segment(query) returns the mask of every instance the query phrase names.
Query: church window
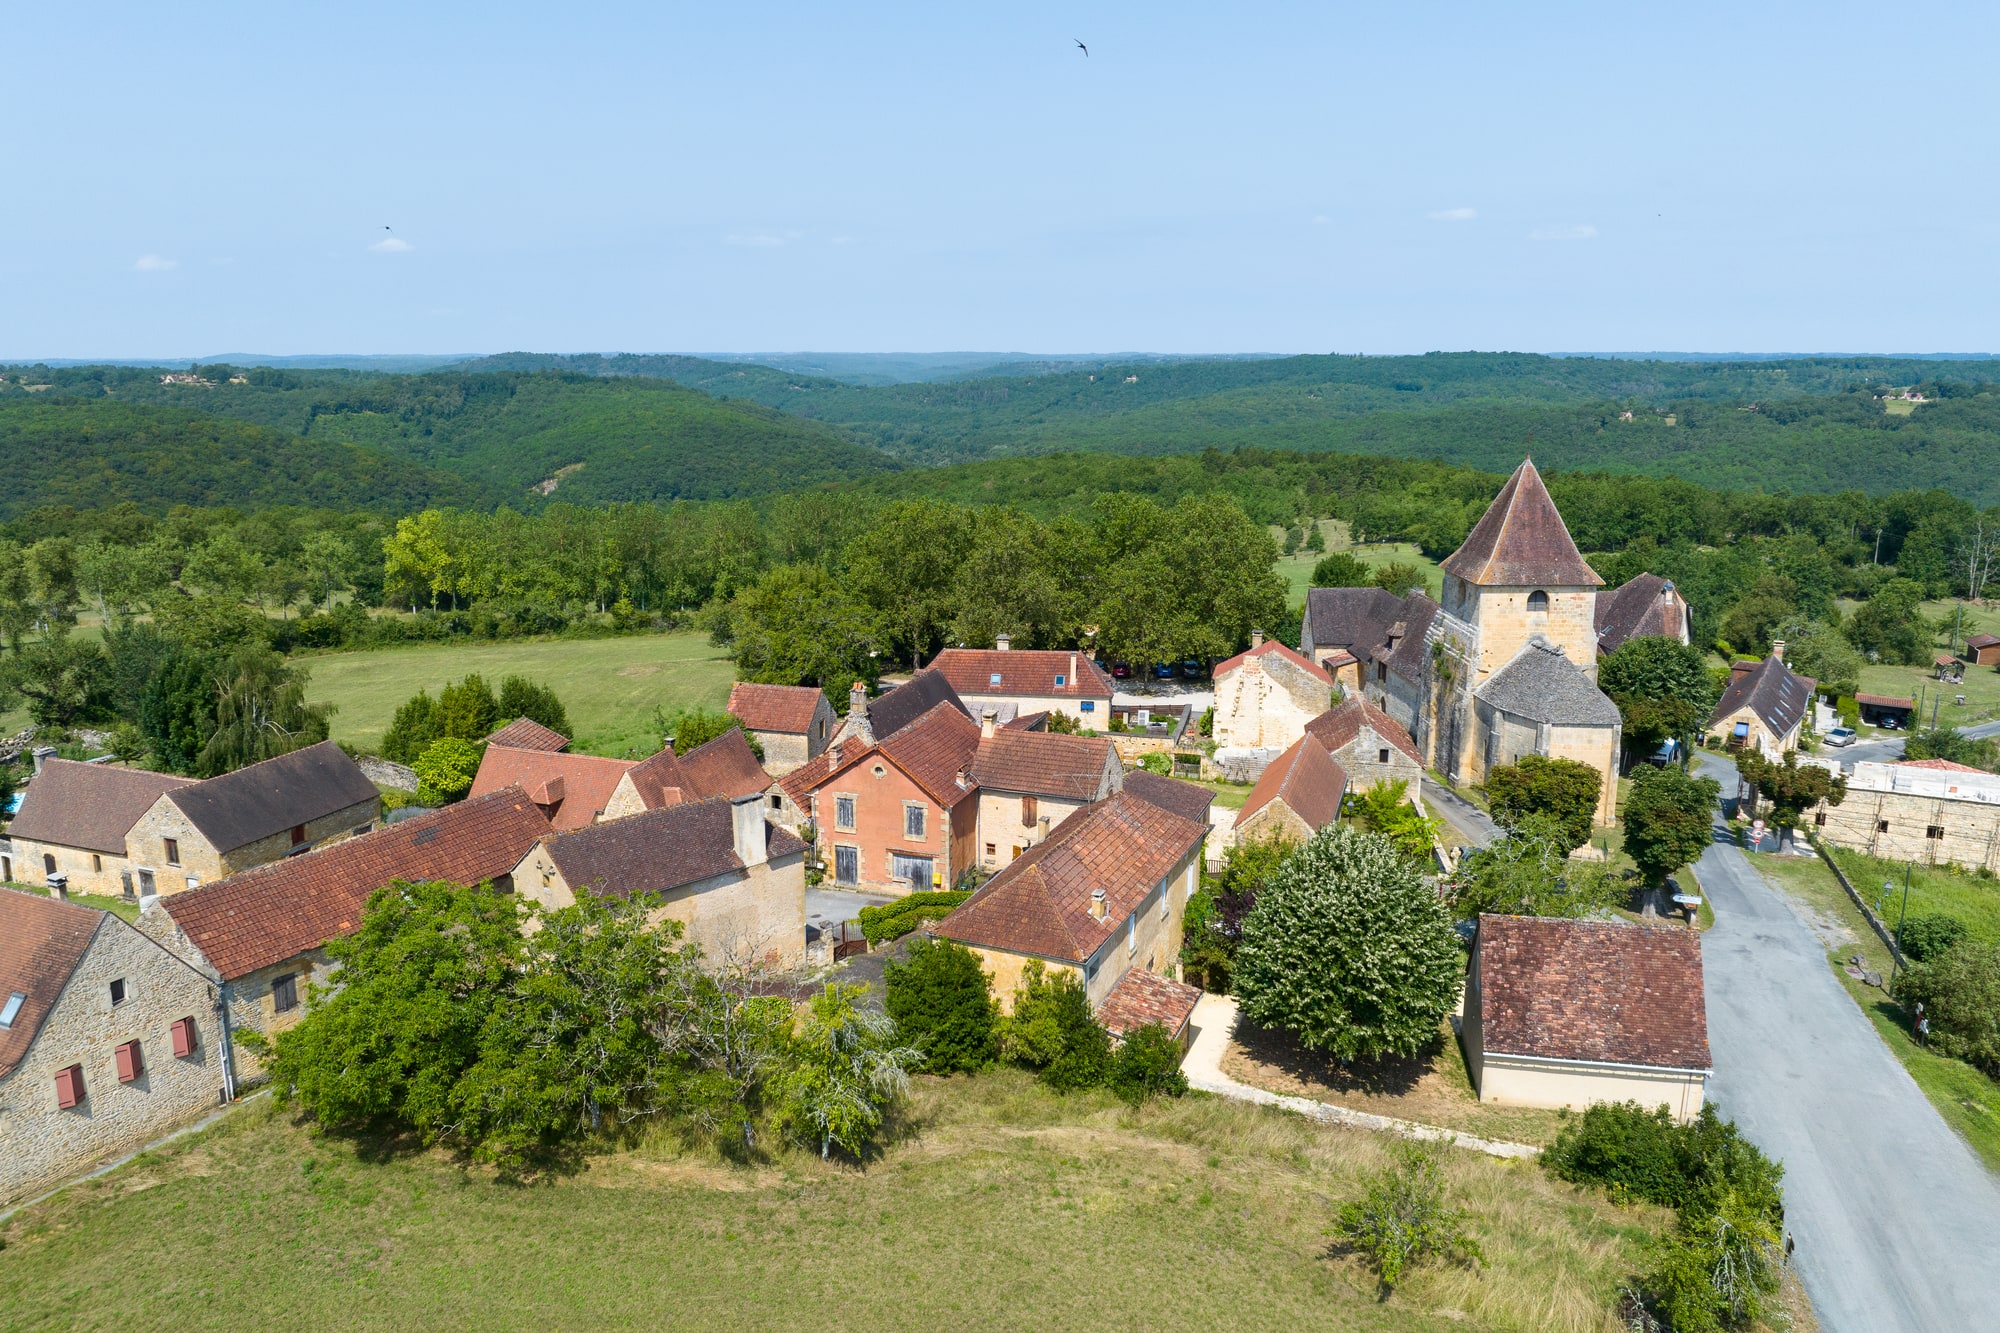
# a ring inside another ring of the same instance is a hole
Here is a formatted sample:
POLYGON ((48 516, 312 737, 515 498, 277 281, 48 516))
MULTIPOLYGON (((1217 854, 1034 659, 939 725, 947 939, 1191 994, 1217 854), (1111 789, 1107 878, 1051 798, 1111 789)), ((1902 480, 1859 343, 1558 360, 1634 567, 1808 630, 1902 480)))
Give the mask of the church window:
POLYGON ((1530 593, 1527 604, 1527 609, 1532 613, 1546 613, 1549 609, 1549 596, 1545 591, 1537 590, 1530 593))

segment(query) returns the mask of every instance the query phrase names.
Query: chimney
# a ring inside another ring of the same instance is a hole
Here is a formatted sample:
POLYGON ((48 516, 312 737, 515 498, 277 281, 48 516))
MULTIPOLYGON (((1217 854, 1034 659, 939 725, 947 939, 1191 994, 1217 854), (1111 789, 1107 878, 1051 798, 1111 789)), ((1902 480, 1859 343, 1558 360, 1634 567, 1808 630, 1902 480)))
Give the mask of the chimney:
POLYGON ((867 713, 868 695, 867 687, 864 682, 857 680, 850 686, 849 717, 857 713, 865 718, 867 713))
POLYGON ((1265 639, 1264 632, 1260 629, 1253 629, 1250 634, 1250 646, 1253 650, 1262 646, 1265 639))
POLYGON ((764 864, 768 858, 767 832, 762 809, 762 793, 731 800, 733 850, 746 867, 764 864))
POLYGON ((1003 652, 1010 651, 1011 645, 1011 635, 1005 632, 997 634, 995 643, 996 649, 1003 652))
POLYGON ((1787 644, 1782 640, 1773 640, 1770 656, 1782 662, 1787 644))
POLYGON ((1105 920, 1108 914, 1108 910, 1105 891, 1101 888, 1093 890, 1090 906, 1090 912, 1094 919, 1101 921, 1105 920))
POLYGON ((982 738, 992 738, 995 734, 997 713, 995 709, 991 707, 982 708, 980 730, 982 738))
POLYGON ((54 747, 44 746, 37 746, 32 749, 33 775, 38 776, 43 772, 47 759, 56 755, 57 751, 54 747))

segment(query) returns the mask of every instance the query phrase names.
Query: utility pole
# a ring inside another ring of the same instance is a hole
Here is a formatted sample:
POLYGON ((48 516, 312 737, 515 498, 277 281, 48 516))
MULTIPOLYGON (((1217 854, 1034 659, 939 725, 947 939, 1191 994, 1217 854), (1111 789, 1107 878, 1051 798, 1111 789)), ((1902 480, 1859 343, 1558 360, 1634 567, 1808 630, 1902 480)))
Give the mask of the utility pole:
POLYGON ((1894 984, 1900 972, 1900 957, 1902 949, 1902 932, 1907 913, 1907 905, 1913 863, 1906 863, 1906 874, 1898 924, 1895 934, 1896 947, 1892 952, 1892 969, 1891 990, 1893 994, 1894 984))

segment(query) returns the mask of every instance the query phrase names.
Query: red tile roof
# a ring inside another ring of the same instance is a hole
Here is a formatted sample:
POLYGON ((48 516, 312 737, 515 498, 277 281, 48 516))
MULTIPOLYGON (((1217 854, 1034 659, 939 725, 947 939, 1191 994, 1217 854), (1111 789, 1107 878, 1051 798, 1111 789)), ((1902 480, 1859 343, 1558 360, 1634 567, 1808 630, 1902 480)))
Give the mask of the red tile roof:
POLYGON ((1974 650, 1980 650, 1991 647, 2000 646, 2000 636, 1982 633, 1967 637, 1966 648, 1974 650))
POLYGON ((676 755, 670 747, 629 769, 628 775, 647 809, 717 797, 736 798, 759 794, 771 787, 771 779, 758 762, 741 730, 733 727, 684 755, 676 755))
POLYGON ((1037 732, 1046 730, 1047 721, 1050 716, 1050 710, 1039 710, 1018 714, 1012 719, 1000 725, 1002 730, 1023 732, 1037 732))
POLYGON ((1064 650, 1014 650, 951 648, 941 651, 928 668, 939 671, 961 697, 994 695, 1109 699, 1115 690, 1111 678, 1094 664, 1087 652, 1064 650), (1056 677, 1063 677, 1064 684, 1056 684, 1056 677))
POLYGON ((996 731, 994 736, 980 740, 970 766, 971 776, 977 787, 1081 801, 1095 800, 1106 794, 1114 749, 1110 739, 1074 736, 1057 733, 996 731))
POLYGON ((939 703, 880 743, 868 746, 855 739, 840 742, 778 781, 781 790, 797 805, 804 809, 811 793, 842 772, 877 757, 890 761, 939 805, 949 809, 977 789, 969 782, 961 785, 958 775, 970 766, 981 742, 980 727, 964 715, 954 699, 939 703))
POLYGON ((108 914, 48 898, 0 888, 0 1007, 18 992, 26 998, 8 1028, 0 1029, 0 1078, 11 1073, 30 1048, 46 1016, 53 1007, 108 914))
POLYGON ((536 841, 552 832, 548 820, 520 788, 510 787, 165 898, 163 905, 179 928, 226 981, 296 956, 357 929, 370 894, 391 881, 477 883, 510 873, 536 841))
POLYGON ((1422 760, 1413 739, 1404 727, 1380 708, 1360 696, 1354 696, 1345 700, 1306 724, 1306 731, 1319 739, 1330 752, 1337 752, 1356 741, 1364 724, 1376 734, 1404 753, 1411 761, 1421 765, 1422 760))
POLYGON ((1912 710, 1915 706, 1915 699, 1856 692, 1855 698, 1858 704, 1865 704, 1877 707, 1901 710, 1912 710))
POLYGON ((491 745, 486 751, 469 795, 476 798, 518 785, 535 801, 558 829, 578 828, 593 822, 603 810, 624 774, 635 766, 634 761, 579 754, 526 750, 491 745))
POLYGON ((1710 1065, 1699 933, 1682 926, 1645 927, 1622 922, 1484 915, 1479 918, 1476 957, 1482 1046, 1490 1054, 1627 1064, 1667 1069, 1707 1071, 1710 1065))
POLYGON ((127 854, 126 835, 137 820, 167 791, 193 784, 194 780, 165 774, 50 758, 42 771, 25 786, 20 808, 8 828, 8 836, 122 856, 127 854))
MULTIPOLYGON (((545 838, 543 842, 572 892, 587 887, 598 893, 663 893, 716 876, 746 869, 735 849, 732 802, 716 798, 651 810, 545 838)), ((768 858, 801 853, 805 845, 783 827, 762 820, 768 858)))
POLYGON ((521 717, 492 733, 487 739, 488 744, 511 748, 552 752, 567 751, 571 740, 529 718, 521 717))
POLYGON ((858 755, 868 748, 851 740, 843 746, 830 746, 812 759, 777 780, 779 788, 794 806, 805 809, 812 792, 830 778, 840 763, 842 750, 858 755))
POLYGON ((1984 770, 1954 761, 1933 758, 1898 762, 1897 766, 1932 770, 1975 774, 1989 777, 1993 775, 1984 770))
POLYGON ((732 687, 726 711, 740 718, 751 730, 800 735, 807 734, 824 694, 819 688, 743 682, 737 682, 732 687))
POLYGON ((1250 658, 1271 655, 1279 656, 1322 682, 1331 683, 1333 677, 1325 667, 1311 661, 1296 651, 1275 640, 1266 640, 1263 644, 1240 653, 1220 663, 1213 669, 1212 677, 1218 680, 1224 675, 1234 671, 1250 658))
POLYGON ((1182 816, 1131 794, 1121 793, 1071 814, 1042 841, 1012 861, 955 911, 932 928, 932 933, 973 945, 1074 962, 1086 961, 1130 917, 1207 833, 1207 823, 1182 816), (1106 915, 1101 921, 1090 912, 1094 889, 1106 893, 1106 915))
POLYGON ((1146 969, 1134 967, 1124 973, 1098 1007, 1097 1016, 1100 1023, 1113 1034, 1121 1037, 1143 1026, 1157 1022, 1178 1039, 1186 1029, 1202 993, 1197 987, 1162 977, 1146 969))
POLYGON ((1439 563, 1443 570, 1477 585, 1509 585, 1601 586, 1604 580, 1584 561, 1532 462, 1524 459, 1459 549, 1439 563))
POLYGON ((1269 764, 1236 815, 1238 828, 1273 801, 1281 801, 1315 831, 1338 819, 1348 780, 1347 773, 1315 736, 1305 735, 1269 764))

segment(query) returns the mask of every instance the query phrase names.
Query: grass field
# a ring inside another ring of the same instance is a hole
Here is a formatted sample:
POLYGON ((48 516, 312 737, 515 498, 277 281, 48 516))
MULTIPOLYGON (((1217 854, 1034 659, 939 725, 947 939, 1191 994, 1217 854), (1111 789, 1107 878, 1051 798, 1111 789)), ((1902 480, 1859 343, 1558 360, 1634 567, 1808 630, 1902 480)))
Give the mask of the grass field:
POLYGON ((2000 944, 2000 880, 1955 873, 1943 868, 1914 867, 1841 849, 1832 851, 1852 884, 1872 901, 1886 881, 1896 886, 1887 896, 1880 914, 1893 930, 1903 909, 1905 873, 1909 869, 1908 914, 1943 913, 1959 919, 1973 937, 2000 944))
POLYGON ((2000 1086, 1972 1067, 1918 1046, 1909 1035, 1909 1019, 1886 993, 1847 975, 1841 965, 1851 953, 1860 952, 1872 967, 1887 975, 1890 966, 1887 951, 1821 860, 1784 854, 1749 854, 1749 858, 1768 879, 1804 906, 1828 950, 1828 962, 1836 977, 1944 1119, 1994 1170, 2000 1170, 2000 1086))
POLYGON ((497 691, 504 676, 517 673, 552 687, 563 701, 577 735, 573 739, 577 750, 610 756, 647 755, 659 747, 652 720, 654 707, 723 706, 735 673, 732 662, 701 633, 676 633, 581 640, 472 641, 309 656, 295 659, 313 673, 307 696, 314 702, 333 702, 332 737, 369 749, 378 744, 399 706, 421 688, 435 695, 446 682, 477 672, 497 691))
POLYGON ((437 1329, 825 1329, 1102 1328, 1424 1330, 1469 1329, 1613 1333, 1609 1307, 1646 1237, 1667 1225, 1663 1209, 1621 1206, 1548 1178, 1533 1164, 1448 1152, 1446 1178, 1488 1260, 1484 1269, 1420 1268, 1386 1301, 1354 1259, 1329 1254, 1330 1216, 1387 1157, 1380 1136, 1316 1126, 1281 1112, 1198 1096, 1128 1112, 1103 1093, 1056 1098, 1014 1071, 919 1083, 905 1136, 863 1171, 789 1154, 750 1168, 662 1145, 595 1161, 579 1175, 532 1185, 506 1184, 438 1154, 388 1155, 309 1135, 266 1098, 214 1127, 26 1211, 0 1228, 0 1322, 10 1329, 244 1328, 437 1329))
MULTIPOLYGON (((1928 726, 1933 715, 1942 726, 1963 726, 2000 716, 2000 670, 1966 664, 1963 684, 1952 685, 1939 682, 1930 666, 1863 665, 1859 687, 1862 692, 1922 699, 1923 725, 1928 726), (1962 708, 1955 701, 1960 693, 1968 700, 1962 708)), ((1961 649, 1966 636, 1978 633, 2000 633, 2000 607, 1942 599, 1921 604, 1922 615, 1948 628, 1936 637, 1933 647, 1938 652, 1953 651, 1951 625, 1954 617, 1963 611, 1956 644, 1961 649)), ((1844 598, 1839 604, 1842 616, 1851 616, 1860 604, 1844 598)), ((1872 737, 1874 728, 1863 729, 1872 737)))

